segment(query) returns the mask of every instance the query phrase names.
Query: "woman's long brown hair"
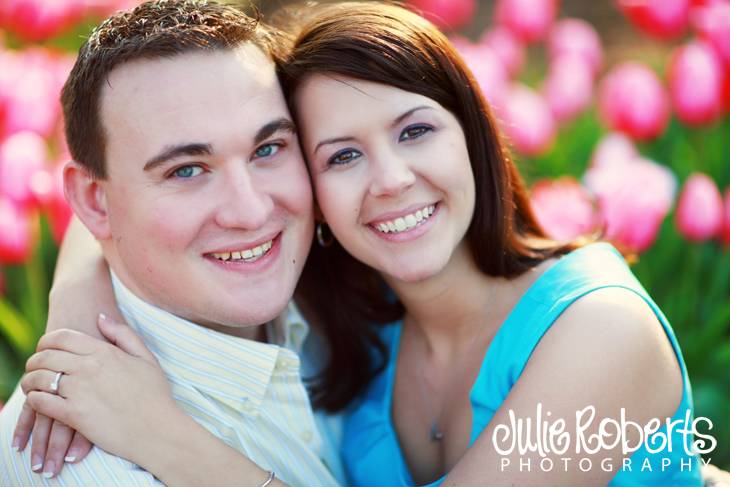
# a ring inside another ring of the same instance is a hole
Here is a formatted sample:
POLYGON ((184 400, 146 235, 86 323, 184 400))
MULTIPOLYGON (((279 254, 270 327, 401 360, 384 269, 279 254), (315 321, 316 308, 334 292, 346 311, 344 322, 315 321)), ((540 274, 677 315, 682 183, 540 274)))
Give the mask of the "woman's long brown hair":
MULTIPOLYGON (((295 118, 297 89, 306 78, 315 74, 331 74, 384 84, 433 99, 456 116, 464 132, 476 185, 475 211, 466 238, 478 268, 486 275, 513 278, 549 258, 569 252, 579 244, 558 244, 548 239, 535 219, 523 181, 499 133, 489 107, 472 74, 446 37, 425 19, 399 6, 378 2, 344 2, 315 8, 298 32, 290 55, 280 67, 280 78, 295 118)), ((342 409, 357 395, 388 360, 387 351, 378 337, 378 327, 403 318, 405 309, 377 272, 356 260, 336 242, 325 249, 315 243, 298 288, 298 297, 314 312, 330 344, 329 363, 311 387, 315 405, 330 411, 342 409)))

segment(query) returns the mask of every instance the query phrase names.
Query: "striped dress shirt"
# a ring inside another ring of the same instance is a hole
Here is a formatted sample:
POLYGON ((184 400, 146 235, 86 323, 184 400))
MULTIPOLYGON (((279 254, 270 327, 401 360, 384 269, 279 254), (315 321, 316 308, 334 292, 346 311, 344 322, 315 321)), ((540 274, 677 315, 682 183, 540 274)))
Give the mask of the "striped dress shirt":
MULTIPOLYGON (((319 417, 316 421, 301 377, 299 352, 310 330, 292 302, 282 316, 267 326, 267 333, 278 345, 248 340, 223 334, 184 320, 146 302, 132 293, 112 273, 112 280, 118 305, 128 324, 134 328, 157 358, 169 381, 178 406, 213 434, 266 470, 273 470, 279 479, 294 487, 337 486, 342 472, 336 445, 327 442, 338 435, 329 431, 319 433, 317 425, 333 422, 319 417)), ((56 479, 46 479, 30 470, 30 446, 20 454, 10 449, 12 434, 25 397, 18 387, 0 414, 0 470, 3 487, 54 485, 73 487, 90 486, 161 486, 160 482, 138 466, 95 447, 83 462, 67 465, 56 479)))

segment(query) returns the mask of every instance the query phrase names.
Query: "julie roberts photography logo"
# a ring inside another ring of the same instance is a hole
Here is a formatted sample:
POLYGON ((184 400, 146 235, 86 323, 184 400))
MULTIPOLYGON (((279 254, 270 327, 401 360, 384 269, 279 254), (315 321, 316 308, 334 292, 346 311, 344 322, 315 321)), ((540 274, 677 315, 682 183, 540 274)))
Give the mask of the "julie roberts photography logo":
POLYGON ((492 435, 493 446, 502 457, 500 461, 501 472, 516 468, 521 472, 581 469, 584 473, 598 467, 605 471, 648 471, 673 469, 690 470, 711 462, 710 458, 703 459, 699 455, 711 453, 718 444, 713 436, 699 432, 697 425, 705 425, 704 430, 712 430, 713 424, 709 418, 703 417, 692 418, 691 410, 687 410, 682 418, 661 420, 655 417, 643 425, 627 419, 625 409, 621 408, 619 418, 596 418, 596 408, 591 405, 575 412, 575 423, 570 428, 564 418, 553 418, 550 411, 544 412, 542 403, 538 403, 534 417, 518 418, 513 410, 508 410, 509 424, 498 424, 492 435), (631 455, 643 447, 649 455, 642 455, 640 461, 632 461, 631 455), (615 462, 615 452, 619 447, 623 457, 621 462, 615 462))

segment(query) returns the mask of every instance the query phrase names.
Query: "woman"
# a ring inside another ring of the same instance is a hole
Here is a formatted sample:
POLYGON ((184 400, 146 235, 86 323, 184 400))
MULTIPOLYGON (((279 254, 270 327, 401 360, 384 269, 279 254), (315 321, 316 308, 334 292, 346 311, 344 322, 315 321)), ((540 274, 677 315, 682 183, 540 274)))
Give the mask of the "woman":
MULTIPOLYGON (((683 444, 683 434, 663 423, 691 417, 692 406, 685 366, 669 324, 614 250, 606 244, 560 245, 545 238, 532 215, 524 186, 496 131, 495 123, 476 83, 445 37, 421 17, 393 5, 351 2, 323 8, 302 29, 289 58, 281 68, 282 80, 299 126, 322 219, 309 265, 319 273, 302 288, 302 298, 313 306, 325 327, 346 319, 363 328, 375 324, 389 354, 389 361, 346 411, 342 453, 353 485, 394 485, 435 484, 460 485, 507 484, 590 485, 700 485, 697 458, 677 447, 651 454, 639 429, 657 417, 653 430, 675 445, 683 444), (596 424, 604 417, 640 425, 618 437, 613 423, 596 424), (534 435, 542 439, 521 452, 522 439, 510 447, 516 435, 534 435), (544 429, 531 431, 509 426, 530 418, 544 429), (622 442, 637 446, 628 463, 622 442), (679 468, 682 459, 694 468, 679 468), (671 461, 662 469, 660 458, 671 461)), ((29 401, 43 413, 95 430, 129 421, 145 411, 100 418, 93 425, 36 399, 45 392, 32 394, 29 401)), ((43 359, 38 359, 24 381, 25 390, 45 390, 43 359)), ((216 462, 210 449, 200 450, 207 469, 216 462)), ((216 465, 215 476, 233 472, 230 462, 216 465)), ((49 348, 63 348, 50 335, 42 343, 49 348)), ((143 356, 138 343, 125 346, 143 356)), ((101 326, 106 335, 115 333, 108 324, 101 326)), ((153 379, 146 394, 154 398, 153 379)), ((202 467, 172 464, 178 469, 202 467)))

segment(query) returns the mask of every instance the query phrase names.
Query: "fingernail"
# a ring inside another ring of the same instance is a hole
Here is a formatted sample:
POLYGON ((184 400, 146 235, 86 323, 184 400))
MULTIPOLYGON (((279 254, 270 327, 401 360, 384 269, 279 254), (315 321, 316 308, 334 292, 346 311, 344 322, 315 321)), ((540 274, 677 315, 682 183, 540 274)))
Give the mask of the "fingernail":
POLYGON ((54 469, 55 471, 55 465, 53 461, 48 461, 42 475, 45 478, 52 478, 55 474, 54 469))
POLYGON ((43 463, 42 462, 39 458, 35 457, 34 459, 33 457, 33 463, 31 467, 32 471, 36 472, 40 470, 43 467, 43 463))
POLYGON ((71 463, 75 462, 77 457, 75 452, 72 452, 64 458, 65 462, 71 463))
POLYGON ((106 319, 106 315, 103 313, 99 313, 98 318, 101 321, 105 321, 106 319))
POLYGON ((12 441, 12 443, 11 447, 15 452, 19 452, 20 444, 20 442, 18 438, 16 437, 14 437, 12 441))

